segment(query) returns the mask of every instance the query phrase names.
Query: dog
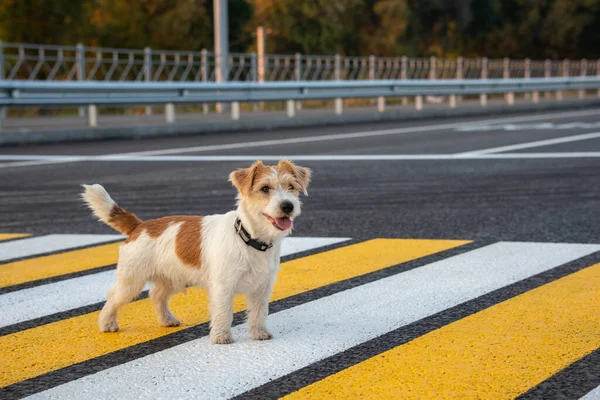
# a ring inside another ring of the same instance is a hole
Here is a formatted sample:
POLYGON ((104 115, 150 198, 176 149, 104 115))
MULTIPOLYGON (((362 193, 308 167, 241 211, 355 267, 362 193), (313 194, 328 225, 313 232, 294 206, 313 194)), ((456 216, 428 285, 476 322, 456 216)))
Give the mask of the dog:
POLYGON ((294 221, 301 213, 300 193, 306 195, 312 172, 308 168, 297 166, 285 159, 274 166, 266 166, 259 160, 248 168, 236 169, 228 177, 237 191, 236 209, 227 213, 203 216, 172 216, 143 221, 134 214, 120 207, 100 184, 84 185, 83 200, 98 219, 128 237, 120 247, 115 283, 108 293, 107 300, 99 316, 98 323, 101 332, 115 332, 119 330, 117 319, 118 309, 138 296, 147 282, 154 284, 148 295, 155 306, 159 325, 172 327, 180 325, 180 321, 169 310, 168 301, 171 296, 193 285, 208 289, 210 320, 210 338, 212 344, 227 344, 232 342, 231 329, 233 318, 233 297, 238 294, 246 294, 248 306, 248 327, 251 338, 255 340, 270 340, 272 336, 266 325, 268 305, 280 263, 280 250, 283 239, 291 233, 294 221))

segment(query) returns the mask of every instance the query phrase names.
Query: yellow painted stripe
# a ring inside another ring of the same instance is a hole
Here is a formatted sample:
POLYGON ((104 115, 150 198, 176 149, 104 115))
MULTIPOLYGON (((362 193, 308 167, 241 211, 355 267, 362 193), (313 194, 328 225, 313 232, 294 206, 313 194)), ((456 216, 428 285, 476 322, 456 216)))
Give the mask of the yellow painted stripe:
MULTIPOLYGON (((183 327, 165 328, 157 325, 152 305, 148 299, 133 302, 123 308, 119 317, 121 332, 116 334, 99 334, 96 323, 98 312, 91 313, 5 336, 0 337, 0 359, 10 368, 0 368, 0 386, 5 386, 80 362, 151 340, 185 328, 209 321, 206 291, 190 289, 187 295, 181 294, 173 297, 171 304, 174 314, 183 321, 183 327)), ((376 239, 283 263, 271 300, 277 300, 340 281, 465 244, 468 241, 376 239)), ((245 308, 241 297, 237 297, 234 306, 236 312, 245 308)))
POLYGON ((0 241, 1 241, 18 238, 30 236, 30 234, 12 234, 10 233, 6 234, 0 233, 0 241))
POLYGON ((468 399, 472 398, 511 399, 525 392, 587 354, 600 347, 600 263, 523 294, 451 324, 333 375, 289 395, 285 399, 318 399, 397 398, 401 399, 448 398, 468 399))
POLYGON ((121 243, 113 243, 52 255, 39 257, 6 264, 0 267, 0 288, 4 287, 62 275, 82 271, 112 264, 116 264, 118 257, 118 249, 121 243))

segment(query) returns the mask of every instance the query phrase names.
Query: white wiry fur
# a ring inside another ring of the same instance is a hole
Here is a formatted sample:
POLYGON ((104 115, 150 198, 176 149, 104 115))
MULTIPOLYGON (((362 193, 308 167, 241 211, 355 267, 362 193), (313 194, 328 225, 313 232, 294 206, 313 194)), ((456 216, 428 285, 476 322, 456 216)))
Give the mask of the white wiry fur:
MULTIPOLYGON (((248 307, 248 327, 251 337, 256 340, 267 340, 273 338, 266 326, 268 304, 279 267, 281 242, 291 231, 291 227, 285 230, 278 229, 264 214, 277 218, 287 216, 292 220, 301 213, 298 192, 305 191, 310 179, 310 170, 300 167, 304 174, 304 182, 290 180, 293 175, 271 178, 270 184, 272 188, 267 194, 257 189, 239 196, 237 209, 224 214, 209 215, 195 221, 200 224, 201 266, 186 265, 178 255, 176 244, 186 222, 174 220, 156 237, 152 237, 145 228, 157 220, 144 223, 131 214, 119 208, 121 214, 125 213, 136 220, 130 234, 135 230, 139 236, 121 245, 117 269, 116 282, 109 292, 107 301, 97 321, 102 332, 118 332, 117 315, 118 309, 136 297, 147 283, 154 283, 149 295, 155 306, 159 323, 164 326, 177 326, 181 323, 169 310, 168 301, 171 296, 193 285, 208 289, 209 301, 211 342, 219 344, 231 343, 231 326, 233 318, 233 297, 237 294, 246 294, 248 307), (254 239, 273 244, 271 248, 263 252, 246 245, 233 226, 237 216, 254 239), (293 212, 283 210, 283 201, 292 202, 293 212), (293 182, 297 187, 292 188, 289 182, 293 182)), ((124 233, 126 228, 114 221, 111 210, 118 207, 101 185, 85 186, 83 197, 99 219, 124 233)), ((232 180, 239 190, 242 183, 232 180)))
POLYGON ((115 204, 116 204, 104 188, 104 187, 98 184, 92 185, 82 185, 85 190, 81 195, 84 200, 97 218, 101 221, 108 224, 110 213, 115 204))

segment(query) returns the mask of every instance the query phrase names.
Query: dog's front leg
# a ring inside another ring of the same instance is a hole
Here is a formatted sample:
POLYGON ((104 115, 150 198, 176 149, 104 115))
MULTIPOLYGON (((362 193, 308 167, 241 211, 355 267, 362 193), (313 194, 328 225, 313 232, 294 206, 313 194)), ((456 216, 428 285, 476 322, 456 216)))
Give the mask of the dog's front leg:
POLYGON ((210 333, 211 343, 216 344, 228 344, 232 342, 231 331, 231 326, 233 319, 233 300, 234 292, 233 288, 229 288, 221 286, 217 286, 209 289, 209 298, 211 319, 210 326, 210 333))
POLYGON ((271 296, 273 284, 271 283, 260 288, 255 292, 248 294, 247 301, 249 309, 248 312, 248 329, 253 340, 267 340, 272 339, 272 336, 266 328, 266 319, 268 315, 269 300, 271 296))

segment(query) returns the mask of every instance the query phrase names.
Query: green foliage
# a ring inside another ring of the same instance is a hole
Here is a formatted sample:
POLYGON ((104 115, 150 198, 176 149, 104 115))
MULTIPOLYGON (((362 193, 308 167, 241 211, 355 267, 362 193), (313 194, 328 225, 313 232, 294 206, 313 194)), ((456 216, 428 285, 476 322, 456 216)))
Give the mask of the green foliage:
MULTIPOLYGON (((260 25, 267 28, 267 52, 286 53, 397 56, 478 56, 524 58, 600 58, 600 0, 229 0, 230 45, 232 51, 255 51, 255 28, 260 25)), ((80 43, 109 47, 180 49, 196 50, 213 47, 213 0, 0 0, 0 39, 6 41, 51 44, 71 44, 80 43)))

